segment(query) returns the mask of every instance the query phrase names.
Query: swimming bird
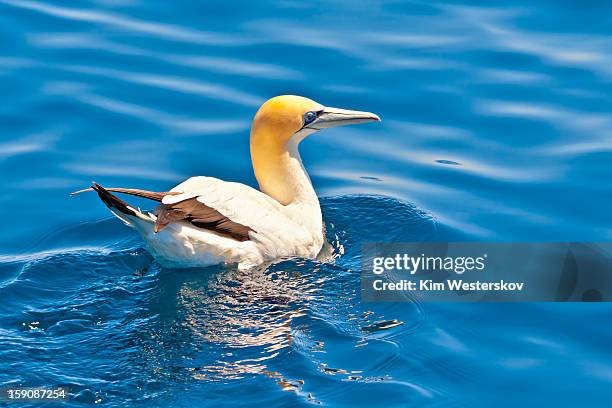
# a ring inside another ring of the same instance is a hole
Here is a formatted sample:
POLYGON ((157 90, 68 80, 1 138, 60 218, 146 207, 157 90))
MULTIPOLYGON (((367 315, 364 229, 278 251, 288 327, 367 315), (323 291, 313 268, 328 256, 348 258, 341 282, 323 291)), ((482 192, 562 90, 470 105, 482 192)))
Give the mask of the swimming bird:
POLYGON ((314 259, 322 249, 324 242, 324 227, 319 200, 301 160, 298 147, 303 139, 320 130, 337 126, 381 121, 374 113, 326 107, 308 98, 284 94, 268 100, 258 110, 253 120, 250 135, 250 151, 254 173, 259 185, 259 190, 243 184, 202 176, 190 178, 165 193, 126 188, 106 188, 94 182, 92 187, 72 193, 76 194, 86 191, 96 191, 99 197, 120 220, 140 233, 147 248, 161 266, 172 268, 200 267, 218 264, 237 264, 239 269, 245 269, 281 258, 296 257, 314 259), (146 198, 160 203, 153 212, 145 212, 125 202, 112 193, 122 193, 146 198))

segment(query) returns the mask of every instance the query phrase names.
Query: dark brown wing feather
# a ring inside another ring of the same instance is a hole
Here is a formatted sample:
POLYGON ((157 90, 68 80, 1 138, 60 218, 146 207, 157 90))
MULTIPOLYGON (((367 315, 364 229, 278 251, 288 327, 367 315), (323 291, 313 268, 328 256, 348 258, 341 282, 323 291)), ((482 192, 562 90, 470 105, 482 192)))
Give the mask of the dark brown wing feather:
POLYGON ((250 239, 249 234, 253 230, 249 227, 233 221, 213 208, 208 206, 194 198, 190 198, 173 204, 163 204, 157 207, 155 211, 157 219, 153 232, 158 232, 171 223, 181 221, 189 222, 196 227, 213 231, 221 235, 228 236, 242 242, 250 239))
MULTIPOLYGON (((155 192, 144 190, 138 189, 118 188, 109 188, 102 188, 107 191, 127 194, 141 197, 156 201, 161 202, 164 196, 169 195, 176 195, 183 194, 180 192, 155 192)), ((84 192, 91 191, 97 191, 101 186, 94 182, 92 187, 70 193, 73 196, 84 192)))

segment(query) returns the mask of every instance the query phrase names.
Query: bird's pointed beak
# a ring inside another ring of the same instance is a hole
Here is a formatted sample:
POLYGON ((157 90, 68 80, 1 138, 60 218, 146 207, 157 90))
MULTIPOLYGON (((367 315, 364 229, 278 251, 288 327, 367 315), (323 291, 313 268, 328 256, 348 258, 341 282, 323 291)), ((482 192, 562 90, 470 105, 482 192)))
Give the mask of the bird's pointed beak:
POLYGON ((376 121, 381 121, 378 115, 370 112, 357 111, 341 109, 337 108, 325 107, 314 122, 307 126, 314 129, 321 129, 354 124, 366 123, 376 121))

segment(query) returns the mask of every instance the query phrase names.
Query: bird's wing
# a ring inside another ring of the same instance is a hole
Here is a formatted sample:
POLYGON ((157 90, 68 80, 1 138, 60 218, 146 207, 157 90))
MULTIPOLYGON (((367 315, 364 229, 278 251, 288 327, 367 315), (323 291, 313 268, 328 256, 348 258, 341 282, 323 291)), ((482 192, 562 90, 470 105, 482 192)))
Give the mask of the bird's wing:
POLYGON ((244 184, 229 182, 210 177, 193 177, 180 184, 171 190, 172 195, 168 194, 162 198, 162 203, 156 210, 157 217, 156 228, 161 229, 173 222, 185 221, 190 223, 196 227, 214 231, 222 235, 229 236, 239 241, 245 241, 250 239, 250 234, 262 232, 272 225, 284 220, 283 206, 267 195, 244 184))
POLYGON ((155 216, 153 230, 155 234, 172 223, 182 222, 243 242, 251 239, 251 233, 262 232, 276 225, 287 224, 281 204, 263 193, 243 184, 228 182, 210 177, 193 177, 178 185, 169 192, 154 192, 136 189, 116 188, 105 188, 95 182, 91 188, 71 193, 76 194, 87 191, 95 191, 107 206, 124 214, 134 216, 139 211, 112 194, 114 192, 138 196, 161 202, 154 212, 155 216))

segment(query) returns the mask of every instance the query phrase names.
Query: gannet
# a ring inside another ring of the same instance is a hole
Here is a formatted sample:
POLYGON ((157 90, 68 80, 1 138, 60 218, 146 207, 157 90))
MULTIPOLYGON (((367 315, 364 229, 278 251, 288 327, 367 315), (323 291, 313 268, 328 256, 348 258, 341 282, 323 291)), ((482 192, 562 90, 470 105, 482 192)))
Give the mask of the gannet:
POLYGON ((237 264, 239 269, 246 269, 282 258, 316 258, 324 243, 324 227, 319 200, 301 160, 298 147, 304 138, 320 130, 337 126, 380 121, 379 117, 373 113, 326 107, 308 98, 285 94, 268 100, 258 110, 253 120, 250 135, 250 150, 253 168, 260 190, 242 184, 205 176, 191 177, 165 193, 125 188, 106 188, 94 182, 92 187, 72 193, 76 194, 86 191, 95 191, 112 213, 141 235, 148 250, 162 267, 171 268, 203 267, 218 264, 237 264), (143 211, 116 197, 111 192, 129 194, 160 202, 153 212, 143 211))

